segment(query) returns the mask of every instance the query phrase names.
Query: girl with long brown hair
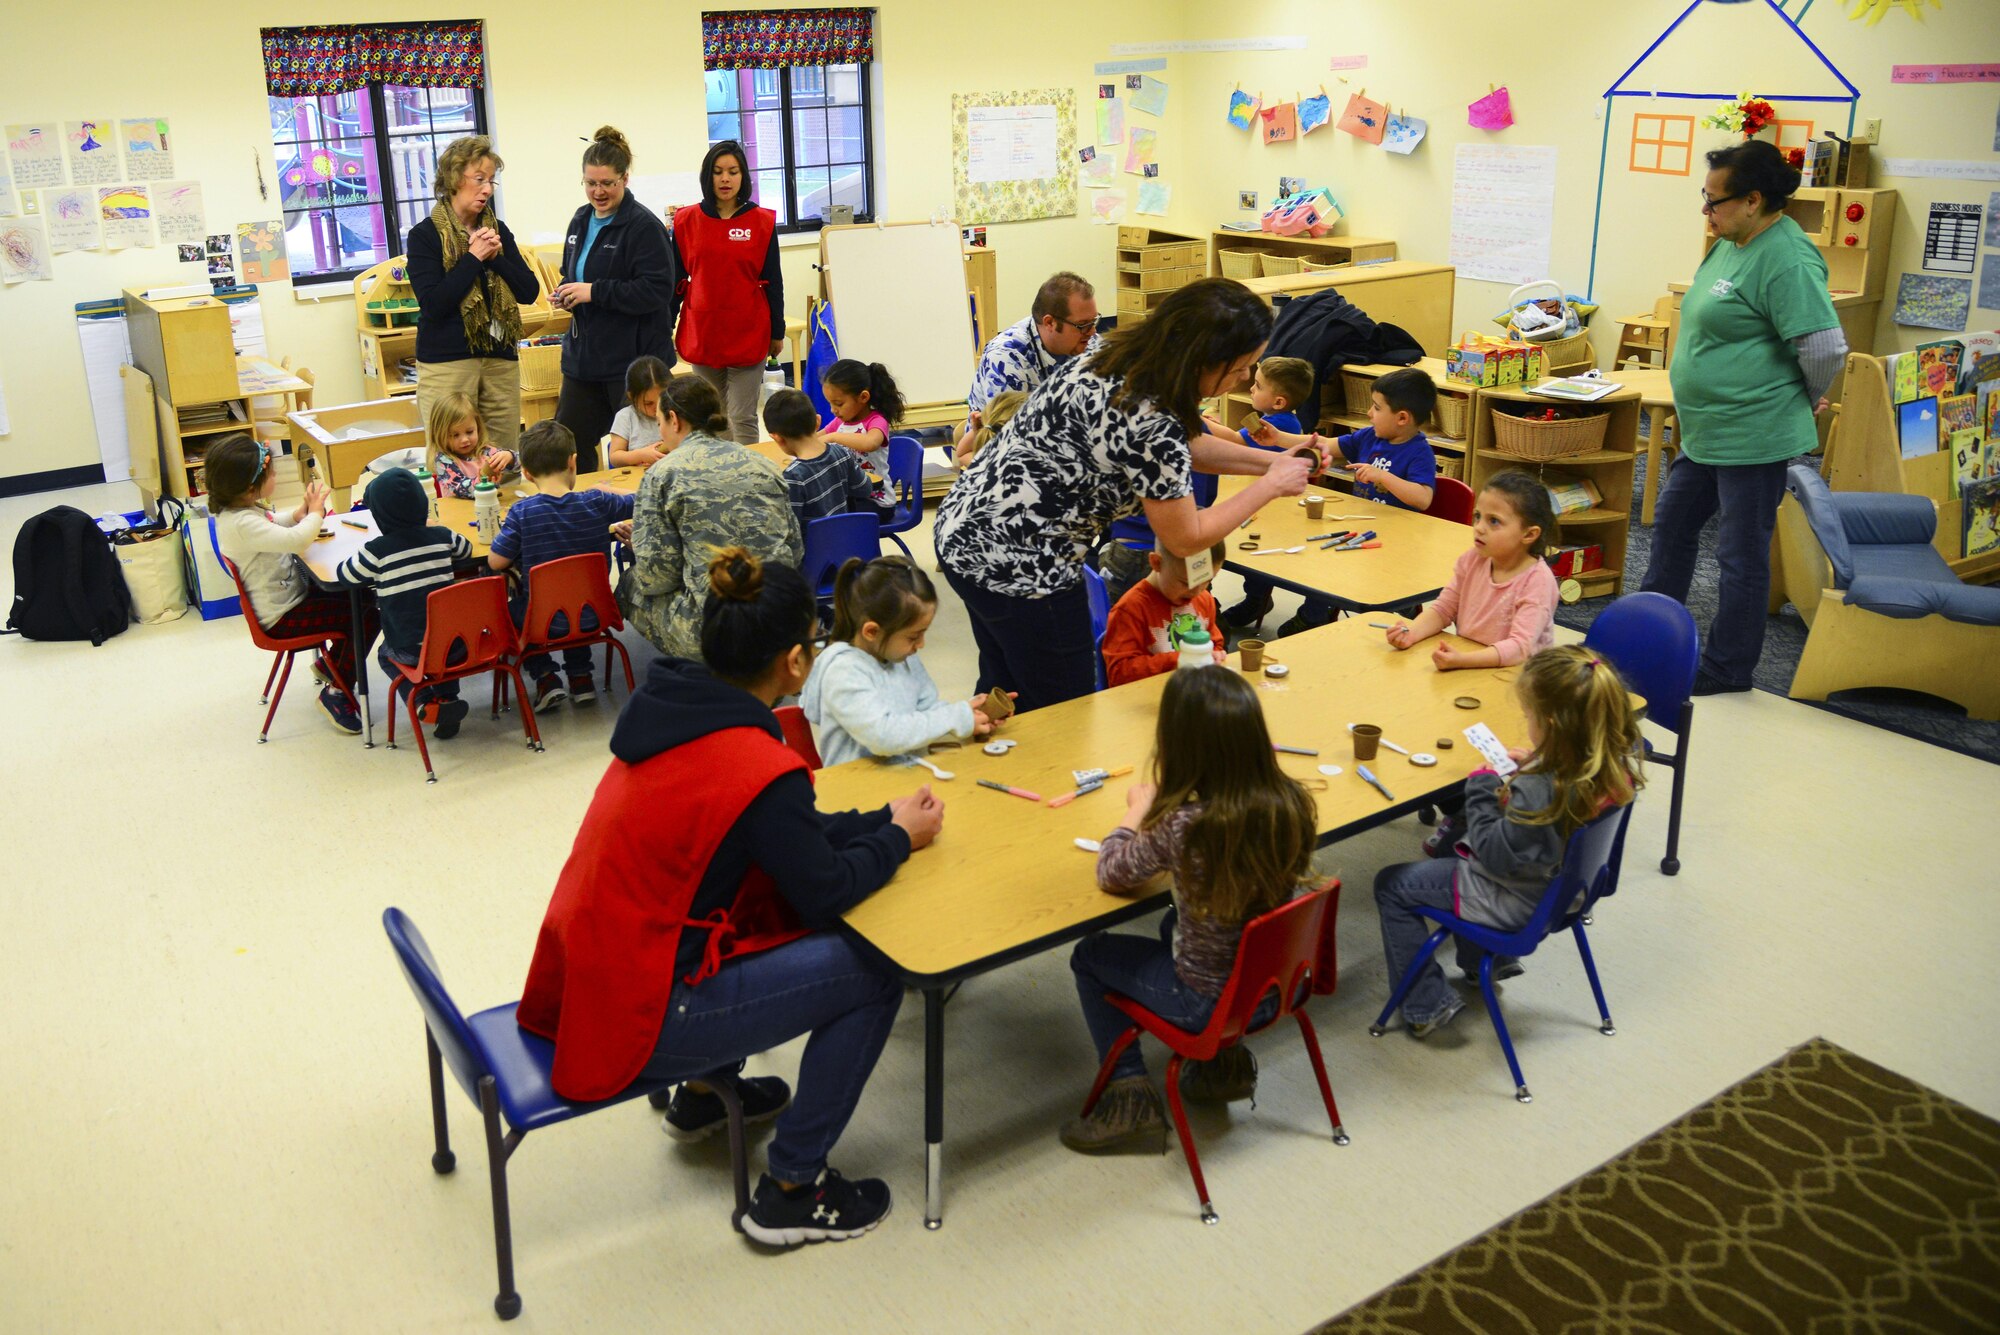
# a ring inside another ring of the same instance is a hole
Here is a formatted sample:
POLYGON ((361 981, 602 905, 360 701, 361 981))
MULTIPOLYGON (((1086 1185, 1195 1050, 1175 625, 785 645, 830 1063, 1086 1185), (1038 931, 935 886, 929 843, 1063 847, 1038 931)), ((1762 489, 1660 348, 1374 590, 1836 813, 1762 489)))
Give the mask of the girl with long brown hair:
MULTIPOLYGON (((1103 998, 1108 991, 1131 997, 1181 1028, 1197 1032, 1207 1024, 1234 965, 1245 923, 1297 895, 1308 878, 1317 829, 1315 805, 1302 786, 1279 769, 1255 691, 1240 675, 1222 665, 1173 672, 1164 691, 1157 724, 1152 781, 1132 786, 1124 821, 1101 842, 1098 883, 1108 894, 1138 895, 1162 872, 1174 876, 1174 905, 1157 938, 1103 932, 1079 943, 1070 960, 1087 1024, 1102 1061, 1131 1022, 1103 998)), ((1128 1045, 1092 1113, 1064 1124, 1062 1143, 1083 1153, 1159 1153, 1165 1146, 1165 1121, 1137 1044, 1128 1045)), ((1255 1061, 1240 1044, 1209 1063, 1191 1064, 1183 1075, 1182 1094, 1197 1101, 1224 1102, 1250 1097, 1255 1088, 1255 1061)))

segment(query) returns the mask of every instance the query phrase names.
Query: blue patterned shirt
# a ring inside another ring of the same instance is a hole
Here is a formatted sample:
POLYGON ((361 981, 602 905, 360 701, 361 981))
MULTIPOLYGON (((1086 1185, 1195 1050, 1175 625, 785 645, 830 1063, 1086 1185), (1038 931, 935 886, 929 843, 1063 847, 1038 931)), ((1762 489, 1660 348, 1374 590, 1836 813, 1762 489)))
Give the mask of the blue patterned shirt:
MULTIPOLYGON (((986 345, 981 355, 967 399, 969 411, 982 411, 993 398, 1009 390, 1032 391, 1062 362, 1069 359, 1054 356, 1042 345, 1035 317, 1030 315, 995 335, 986 345)), ((1096 352, 1101 344, 1101 337, 1094 333, 1083 355, 1096 352)))

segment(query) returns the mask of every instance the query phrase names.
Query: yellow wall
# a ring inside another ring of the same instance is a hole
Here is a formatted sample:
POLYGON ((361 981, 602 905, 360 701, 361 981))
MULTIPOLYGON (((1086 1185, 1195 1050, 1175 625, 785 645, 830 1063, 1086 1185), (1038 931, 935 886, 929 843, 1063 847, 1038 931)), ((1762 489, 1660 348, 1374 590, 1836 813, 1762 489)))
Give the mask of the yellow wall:
MULTIPOLYGON (((1175 188, 1171 217, 1153 222, 1197 233, 1239 216, 1237 191, 1255 188, 1268 204, 1281 173, 1332 186, 1348 212, 1351 232, 1396 237, 1408 258, 1447 258, 1452 146, 1488 137, 1465 126, 1463 105, 1498 81, 1513 87, 1519 123, 1497 140, 1559 148, 1554 276, 1580 290, 1587 270, 1600 138, 1600 93, 1684 7, 1680 0, 1629 0, 1585 6, 1525 0, 1479 23, 1477 7, 1351 0, 1018 1, 1000 7, 880 0, 880 180, 888 219, 922 219, 950 201, 950 97, 953 92, 1070 86, 1086 119, 1111 43, 1297 33, 1309 37, 1305 51, 1172 55, 1165 76, 1173 91, 1162 129, 1162 179, 1175 188), (1222 121, 1229 90, 1239 82, 1276 100, 1325 84, 1337 97, 1357 88, 1430 120, 1430 138, 1404 159, 1326 128, 1295 144, 1267 149, 1222 121), (1325 70, 1329 54, 1368 55, 1346 86, 1325 70)), ((116 60, 75 50, 66 10, 21 6, 0 97, 0 122, 97 114, 169 116, 181 174, 203 182, 211 231, 276 214, 275 200, 259 200, 255 163, 274 187, 256 26, 463 16, 465 8, 370 2, 338 9, 281 0, 252 18, 209 24, 160 22, 158 9, 116 0, 91 10, 91 25, 114 36, 116 60)), ((631 136, 640 173, 694 169, 705 146, 697 3, 611 0, 591 8, 586 26, 606 39, 579 48, 548 5, 496 0, 483 11, 488 27, 492 130, 506 159, 502 211, 520 237, 559 230, 576 205, 579 138, 607 120, 631 136)), ((0 290, 0 368, 14 427, 0 442, 0 477, 95 463, 96 452, 71 306, 128 287, 187 280, 165 250, 57 256, 55 281, 0 290)), ((1873 29, 1846 20, 1840 0, 1817 0, 1804 28, 1862 91, 1859 116, 1883 118, 1888 155, 1992 161, 1996 85, 1894 86, 1891 64, 2000 59, 1990 0, 1949 0, 1919 25, 1899 10, 1873 29)), ((1618 108, 1596 287, 1610 314, 1646 308, 1667 282, 1691 272, 1698 233, 1694 177, 1633 177, 1621 168, 1631 109, 1618 108)), ((1088 191, 1079 218, 994 227, 1002 321, 1018 318, 1042 277, 1065 266, 1111 288, 1112 232, 1088 223, 1088 191)), ((358 398, 351 301, 297 302, 288 283, 263 292, 269 346, 318 374, 322 404, 358 398)), ((1890 277, 1920 267, 1923 222, 1931 199, 1984 202, 1996 183, 1877 179, 1902 191, 1890 277)), ((1456 324, 1481 324, 1505 295, 1503 284, 1460 282, 1456 324)), ((816 246, 785 251, 788 306, 802 314, 816 246)), ((1886 303, 1876 349, 1912 346, 1926 335, 1890 325, 1886 303)), ((1973 327, 2000 325, 2000 312, 1974 310, 1973 327)), ((1796 57, 1777 51, 1773 65, 1790 74, 1796 57)), ((1595 334, 1603 351, 1616 329, 1600 322, 1595 334)), ((892 365, 894 350, 865 350, 892 365)))

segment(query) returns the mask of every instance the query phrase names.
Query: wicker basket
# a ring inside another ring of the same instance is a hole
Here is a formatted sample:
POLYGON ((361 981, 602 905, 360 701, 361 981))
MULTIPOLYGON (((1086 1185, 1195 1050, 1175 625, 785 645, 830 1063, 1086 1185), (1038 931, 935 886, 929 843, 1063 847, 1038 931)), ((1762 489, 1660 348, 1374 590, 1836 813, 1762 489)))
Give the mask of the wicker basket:
POLYGON ((561 382, 561 344, 523 346, 519 348, 519 386, 523 393, 539 393, 559 390, 561 382))
POLYGON ((1264 276, 1291 275, 1302 272, 1302 260, 1295 256, 1266 253, 1261 256, 1262 272, 1264 276))
POLYGON ((1580 329, 1576 334, 1538 344, 1543 352, 1546 375, 1553 377, 1571 375, 1594 365, 1594 353, 1587 332, 1580 329))
POLYGON ((1342 375, 1345 411, 1349 416, 1364 416, 1369 412, 1372 402, 1372 392, 1375 376, 1344 369, 1342 375))
POLYGON ((1495 453, 1535 462, 1545 462, 1590 453, 1602 445, 1608 422, 1608 414, 1602 413, 1553 421, 1538 421, 1495 411, 1493 421, 1495 453))
POLYGON ((1442 437, 1463 441, 1468 435, 1467 409, 1469 401, 1467 397, 1440 394, 1436 401, 1434 417, 1437 434, 1442 437))
POLYGON ((1302 272, 1321 272, 1348 268, 1353 267, 1351 261, 1333 263, 1317 262, 1303 257, 1300 261, 1302 272))
POLYGON ((1234 279, 1247 279, 1261 276, 1263 255, 1261 251, 1245 248, 1224 248, 1218 252, 1221 269, 1221 276, 1234 279))

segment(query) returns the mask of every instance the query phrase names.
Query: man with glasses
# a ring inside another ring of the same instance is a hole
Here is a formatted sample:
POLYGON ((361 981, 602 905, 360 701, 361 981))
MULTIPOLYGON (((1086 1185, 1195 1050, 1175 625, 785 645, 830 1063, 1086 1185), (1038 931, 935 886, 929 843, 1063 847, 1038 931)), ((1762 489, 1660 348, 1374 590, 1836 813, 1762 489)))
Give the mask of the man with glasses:
POLYGON ((1038 290, 1030 315, 994 336, 983 349, 968 396, 968 407, 977 415, 993 398, 1008 390, 1032 391, 1064 359, 1096 350, 1100 342, 1096 333, 1098 310, 1092 286, 1078 274, 1065 271, 1051 276, 1038 290))

